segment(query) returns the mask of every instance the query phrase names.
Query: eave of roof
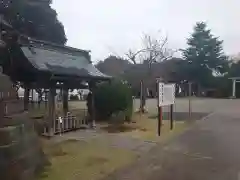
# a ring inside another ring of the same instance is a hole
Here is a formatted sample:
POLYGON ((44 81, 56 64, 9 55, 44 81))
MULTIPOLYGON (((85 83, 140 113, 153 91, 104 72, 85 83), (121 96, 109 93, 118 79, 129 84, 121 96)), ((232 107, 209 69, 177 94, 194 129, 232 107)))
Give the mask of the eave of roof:
POLYGON ((236 80, 240 80, 240 77, 231 77, 227 79, 236 80))
POLYGON ((89 51, 79 50, 74 48, 51 44, 41 41, 35 41, 29 45, 22 43, 20 47, 23 53, 27 60, 31 63, 33 67, 39 71, 51 73, 54 77, 61 77, 66 76, 63 78, 76 77, 74 78, 96 79, 107 80, 112 78, 102 73, 91 63, 89 51))
MULTIPOLYGON (((24 35, 22 35, 19 37, 19 41, 18 43, 22 46, 30 46, 42 48, 49 49, 53 50, 66 52, 71 53, 83 53, 89 56, 91 51, 90 50, 86 50, 74 48, 69 46, 62 45, 54 43, 41 40, 37 40, 24 35)), ((89 62, 91 62, 90 60, 89 62)))

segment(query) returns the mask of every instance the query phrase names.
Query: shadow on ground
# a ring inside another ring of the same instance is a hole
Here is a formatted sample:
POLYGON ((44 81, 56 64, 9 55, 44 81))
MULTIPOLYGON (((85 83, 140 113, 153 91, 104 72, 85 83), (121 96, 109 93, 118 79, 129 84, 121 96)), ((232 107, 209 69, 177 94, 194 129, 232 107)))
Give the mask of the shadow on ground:
MULTIPOLYGON (((200 120, 209 114, 211 113, 203 112, 192 112, 191 115, 191 117, 188 112, 174 112, 173 114, 173 118, 175 121, 179 121, 194 120, 200 120)), ((169 112, 164 112, 163 115, 163 120, 168 120, 170 119, 170 115, 169 112)), ((158 116, 156 114, 154 115, 150 115, 149 118, 152 119, 157 119, 158 116)))

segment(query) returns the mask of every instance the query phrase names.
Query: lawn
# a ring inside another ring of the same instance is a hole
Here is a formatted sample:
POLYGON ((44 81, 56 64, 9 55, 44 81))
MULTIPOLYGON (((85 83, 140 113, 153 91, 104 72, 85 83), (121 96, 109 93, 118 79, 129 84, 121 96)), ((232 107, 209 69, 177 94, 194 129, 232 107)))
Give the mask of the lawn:
MULTIPOLYGON (((129 165, 139 156, 130 150, 113 147, 108 144, 108 140, 107 138, 102 141, 98 139, 75 140, 67 140, 59 142, 54 142, 51 140, 42 139, 43 148, 46 155, 48 156, 51 166, 47 167, 44 172, 39 178, 39 180, 81 180, 79 179, 88 180, 99 180, 118 169, 129 165)), ((174 122, 174 130, 171 131, 169 121, 163 121, 162 129, 160 138, 157 134, 157 119, 149 118, 149 115, 144 115, 134 114, 132 123, 126 123, 122 125, 111 125, 102 123, 97 125, 100 129, 105 130, 102 132, 107 134, 114 133, 122 137, 123 136, 127 138, 136 138, 145 141, 163 142, 177 135, 188 127, 186 123, 182 122, 174 122)), ((40 110, 35 109, 34 111, 30 111, 29 115, 33 117, 45 114, 47 111, 40 107, 40 110)), ((72 108, 72 111, 79 113, 81 110, 72 108)))
POLYGON ((116 148, 103 145, 95 140, 87 141, 89 142, 74 140, 69 140, 58 143, 53 144, 46 140, 43 140, 43 145, 45 153, 49 157, 51 164, 40 177, 39 180, 81 180, 79 179, 88 180, 97 180, 102 178, 108 174, 114 171, 131 163, 136 157, 134 153, 130 151, 125 150, 121 150, 116 148))
POLYGON ((164 120, 161 129, 161 136, 159 137, 157 132, 158 123, 157 119, 152 119, 151 117, 150 119, 148 115, 134 115, 134 122, 129 124, 127 123, 123 125, 115 127, 116 126, 109 125, 102 128, 110 133, 118 133, 119 135, 133 137, 131 138, 136 138, 148 141, 162 142, 168 140, 168 139, 177 135, 185 130, 188 126, 188 124, 184 121, 175 121, 174 124, 174 129, 170 131, 170 121, 168 120, 164 120))

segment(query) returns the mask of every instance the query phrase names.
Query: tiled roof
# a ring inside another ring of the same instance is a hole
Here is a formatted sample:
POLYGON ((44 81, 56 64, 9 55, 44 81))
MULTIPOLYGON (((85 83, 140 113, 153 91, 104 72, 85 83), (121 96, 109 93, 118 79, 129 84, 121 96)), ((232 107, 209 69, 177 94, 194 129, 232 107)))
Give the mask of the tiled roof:
POLYGON ((51 47, 43 45, 41 46, 34 46, 34 45, 30 47, 28 46, 22 46, 21 49, 25 56, 29 61, 37 70, 42 71, 47 71, 55 75, 68 76, 73 76, 83 78, 89 78, 110 79, 110 76, 108 76, 102 73, 91 63, 89 53, 90 52, 78 50, 71 48, 62 46, 61 48, 52 46, 51 47))

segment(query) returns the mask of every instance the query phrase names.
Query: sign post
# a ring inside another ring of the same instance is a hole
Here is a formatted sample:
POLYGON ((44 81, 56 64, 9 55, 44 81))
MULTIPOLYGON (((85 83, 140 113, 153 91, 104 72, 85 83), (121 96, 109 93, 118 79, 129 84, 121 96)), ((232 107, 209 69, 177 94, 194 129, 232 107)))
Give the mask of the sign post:
POLYGON ((173 122, 173 104, 171 104, 170 107, 170 129, 173 130, 174 123, 173 122))
POLYGON ((175 84, 166 84, 159 82, 157 83, 158 87, 157 86, 158 94, 158 134, 160 137, 161 133, 161 129, 163 117, 163 113, 162 108, 163 106, 167 106, 170 105, 170 128, 172 131, 173 127, 173 105, 175 102, 175 84))
POLYGON ((163 103, 164 84, 159 82, 158 83, 158 88, 157 86, 158 90, 158 136, 162 135, 161 134, 161 130, 163 115, 162 108, 161 104, 163 103))

